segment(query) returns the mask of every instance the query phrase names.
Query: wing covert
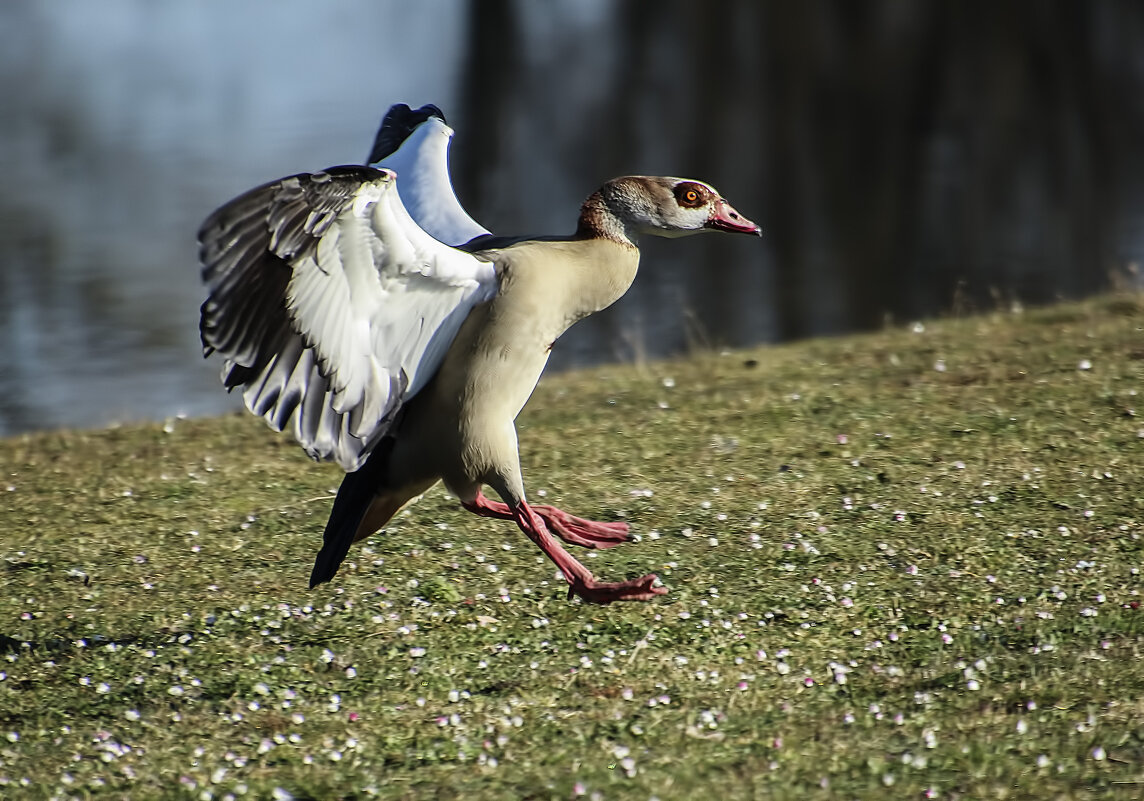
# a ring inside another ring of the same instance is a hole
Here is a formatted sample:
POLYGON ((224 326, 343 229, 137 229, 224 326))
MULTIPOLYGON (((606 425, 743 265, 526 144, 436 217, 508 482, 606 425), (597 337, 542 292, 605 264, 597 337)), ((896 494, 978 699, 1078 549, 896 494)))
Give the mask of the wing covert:
MULTIPOLYGON (((397 148, 382 156, 377 154, 390 147, 403 130, 398 120, 391 121, 395 106, 386 117, 379 135, 379 142, 385 134, 385 144, 380 150, 376 143, 371 158, 380 167, 393 169, 402 177, 398 191, 406 208, 419 227, 441 242, 456 247, 479 237, 487 236, 491 233, 471 218, 457 199, 449 173, 449 148, 454 131, 445 122, 438 109, 432 107, 437 115, 429 114, 410 131, 397 148)), ((411 114, 419 115, 427 109, 423 108, 411 114)))
POLYGON ((228 389, 241 386, 245 405, 279 431, 288 428, 313 458, 336 460, 345 470, 355 470, 395 421, 402 405, 429 381, 471 308, 496 293, 494 265, 442 244, 419 228, 401 204, 392 171, 340 166, 320 173, 296 175, 259 187, 226 204, 207 219, 199 233, 202 276, 209 289, 200 324, 205 356, 217 350, 225 358, 221 376, 228 389))

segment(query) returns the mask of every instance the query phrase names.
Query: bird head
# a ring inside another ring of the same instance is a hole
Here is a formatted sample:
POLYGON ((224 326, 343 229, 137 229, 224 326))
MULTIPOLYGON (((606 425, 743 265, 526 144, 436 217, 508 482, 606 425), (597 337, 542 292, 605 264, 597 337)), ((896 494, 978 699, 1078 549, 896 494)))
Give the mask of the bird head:
POLYGON ((610 212, 622 221, 626 227, 638 233, 667 237, 677 237, 707 231, 720 231, 761 235, 760 227, 739 213, 710 185, 696 180, 671 177, 627 176, 609 181, 600 190, 601 197, 610 212))

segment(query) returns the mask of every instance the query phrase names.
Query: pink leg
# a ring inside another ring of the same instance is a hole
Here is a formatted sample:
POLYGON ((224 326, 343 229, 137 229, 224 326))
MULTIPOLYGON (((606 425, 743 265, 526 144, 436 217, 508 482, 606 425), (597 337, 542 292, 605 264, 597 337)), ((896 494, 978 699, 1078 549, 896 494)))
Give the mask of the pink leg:
POLYGON ((668 588, 652 586, 657 576, 651 573, 638 579, 622 582, 598 582, 587 568, 566 552, 548 531, 541 516, 523 500, 518 506, 510 510, 511 515, 521 529, 558 567, 569 584, 569 598, 574 594, 591 603, 606 604, 616 601, 645 601, 666 593, 668 588))
MULTIPOLYGON (((631 540, 628 524, 621 522, 597 522, 573 516, 555 507, 547 505, 538 505, 529 507, 542 518, 549 530, 567 543, 593 549, 606 549, 631 540)), ((474 500, 462 505, 470 511, 481 516, 507 520, 516 518, 507 504, 489 499, 479 491, 474 500)))

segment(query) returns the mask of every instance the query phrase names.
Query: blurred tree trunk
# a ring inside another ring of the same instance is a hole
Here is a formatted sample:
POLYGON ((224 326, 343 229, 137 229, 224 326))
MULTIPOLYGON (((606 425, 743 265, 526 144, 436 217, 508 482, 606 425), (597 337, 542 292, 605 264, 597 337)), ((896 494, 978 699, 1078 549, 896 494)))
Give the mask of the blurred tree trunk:
POLYGON ((782 339, 805 335, 832 310, 842 318, 826 329, 874 328, 884 321, 948 309, 958 296, 978 307, 1009 296, 1038 301, 1089 292, 1104 284, 1112 258, 1114 208, 1127 193, 1118 164, 1141 163, 1123 131, 1141 131, 1139 103, 1123 104, 1126 88, 1097 44, 1110 25, 1144 17, 1144 7, 1037 0, 991 4, 947 0, 929 3, 851 3, 844 0, 821 0, 811 3, 767 3, 760 24, 760 46, 768 56, 762 68, 767 150, 767 205, 778 264, 777 303, 782 339))
POLYGON ((810 115, 807 107, 813 95, 815 37, 817 30, 816 15, 810 3, 766 3, 760 22, 759 48, 765 53, 761 69, 760 91, 764 98, 765 159, 768 180, 763 189, 768 223, 766 231, 776 255, 775 309, 777 338, 784 341, 808 334, 810 317, 806 307, 811 300, 807 286, 817 218, 812 198, 817 165, 807 130, 810 115))
MULTIPOLYGON (((688 89, 688 124, 680 127, 681 168, 689 176, 712 182, 747 218, 755 218, 762 209, 754 210, 749 201, 762 179, 758 155, 759 104, 751 100, 758 96, 756 50, 737 45, 743 27, 757 28, 758 4, 737 2, 734 14, 712 14, 708 5, 684 2, 679 51, 694 54, 677 62, 688 89)), ((702 246, 702 268, 687 271, 688 309, 692 340, 707 347, 725 345, 734 338, 734 332, 748 326, 747 317, 758 316, 767 299, 762 296, 757 306, 747 299, 754 294, 747 273, 762 264, 764 249, 759 241, 723 236, 706 239, 702 246)))
POLYGON ((518 97, 522 71, 520 45, 522 40, 515 0, 471 0, 467 5, 466 46, 460 82, 462 134, 464 146, 453 149, 453 176, 459 199, 477 220, 492 219, 497 215, 494 175, 500 165, 510 157, 506 144, 510 142, 509 129, 514 98, 518 97))

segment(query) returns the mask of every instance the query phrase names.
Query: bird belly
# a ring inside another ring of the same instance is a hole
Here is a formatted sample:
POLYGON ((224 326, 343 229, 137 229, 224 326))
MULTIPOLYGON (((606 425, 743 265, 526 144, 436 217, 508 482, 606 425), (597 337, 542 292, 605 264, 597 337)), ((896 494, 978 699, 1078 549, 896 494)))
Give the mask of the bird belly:
POLYGON ((515 325, 507 327, 512 336, 490 316, 488 306, 481 306, 471 313, 432 382, 408 405, 398 432, 391 462, 391 474, 396 482, 415 483, 431 478, 442 478, 448 489, 463 500, 470 500, 490 475, 518 471, 517 444, 514 421, 530 397, 548 361, 550 350, 542 332, 523 330, 515 325))
POLYGON ((519 461, 515 425, 515 420, 529 399, 548 361, 549 349, 541 346, 523 347, 517 343, 510 349, 502 350, 472 373, 460 400, 459 411, 463 469, 467 478, 484 482, 489 474, 517 469, 519 461))

